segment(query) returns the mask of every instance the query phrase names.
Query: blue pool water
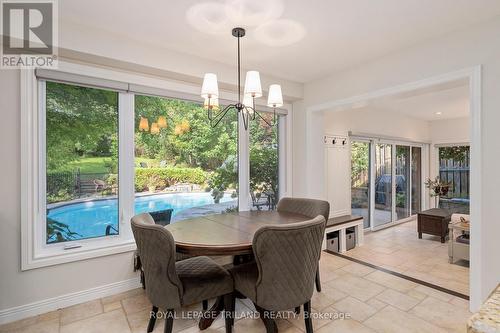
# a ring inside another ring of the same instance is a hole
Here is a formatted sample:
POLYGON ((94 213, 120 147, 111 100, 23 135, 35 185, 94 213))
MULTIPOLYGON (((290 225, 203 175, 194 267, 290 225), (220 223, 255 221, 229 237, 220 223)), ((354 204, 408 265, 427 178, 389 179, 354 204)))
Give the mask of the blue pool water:
MULTIPOLYGON (((118 202, 116 198, 111 199, 88 201, 70 204, 50 209, 48 213, 48 218, 67 224, 70 230, 81 235, 74 238, 78 239, 97 237, 105 235, 106 226, 110 225, 118 230, 118 202)), ((182 211, 190 208, 203 206, 213 204, 213 198, 208 192, 202 193, 173 193, 142 196, 135 197, 135 214, 146 212, 158 211, 173 208, 172 217, 182 211)), ((220 201, 221 203, 235 200, 227 193, 220 201)))

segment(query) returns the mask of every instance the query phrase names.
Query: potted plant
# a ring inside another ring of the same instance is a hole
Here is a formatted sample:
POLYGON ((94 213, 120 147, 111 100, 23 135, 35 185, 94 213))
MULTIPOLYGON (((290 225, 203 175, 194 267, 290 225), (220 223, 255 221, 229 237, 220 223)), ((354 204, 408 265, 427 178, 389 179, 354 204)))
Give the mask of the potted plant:
POLYGON ((439 207, 439 199, 441 196, 445 196, 448 194, 451 184, 448 182, 443 181, 438 177, 437 177, 433 180, 429 178, 428 178, 425 183, 426 188, 430 189, 429 190, 430 196, 435 198, 435 208, 439 207))

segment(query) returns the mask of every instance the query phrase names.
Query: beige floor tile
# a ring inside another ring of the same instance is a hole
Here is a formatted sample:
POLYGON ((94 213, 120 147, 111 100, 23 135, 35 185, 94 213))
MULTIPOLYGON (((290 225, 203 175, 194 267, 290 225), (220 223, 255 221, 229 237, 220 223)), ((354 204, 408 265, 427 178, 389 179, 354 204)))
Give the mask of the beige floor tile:
POLYGON ((36 323, 38 319, 38 316, 32 316, 34 317, 30 317, 12 322, 6 324, 0 325, 0 332, 8 332, 17 329, 32 325, 36 323))
POLYGON ((67 325, 61 325, 60 333, 115 333, 130 333, 130 329, 123 311, 121 310, 117 310, 101 314, 93 317, 71 323, 67 325))
POLYGON ((49 320, 60 320, 61 310, 56 310, 46 313, 42 314, 38 316, 37 321, 38 322, 49 320))
POLYGON ((406 294, 414 298, 421 300, 422 300, 429 296, 428 295, 422 292, 415 290, 417 289, 411 289, 413 290, 409 290, 406 294))
POLYGON ((103 311, 105 312, 109 312, 115 310, 123 308, 120 301, 114 301, 116 302, 108 303, 104 303, 103 306, 103 311))
MULTIPOLYGON (((331 322, 332 315, 329 314, 330 310, 327 308, 320 311, 313 309, 311 316, 312 316, 313 329, 316 330, 325 325, 331 322)), ((300 315, 289 318, 288 321, 300 330, 305 331, 305 323, 303 315, 303 311, 301 311, 300 315)))
POLYGON ((139 312, 148 309, 149 311, 152 307, 152 305, 149 300, 145 294, 140 294, 135 296, 123 299, 121 302, 126 314, 128 315, 132 313, 139 312))
POLYGON ((389 305, 362 323, 378 332, 389 333, 444 333, 446 331, 418 317, 400 310, 389 305))
POLYGON ((332 322, 320 328, 320 329, 314 332, 319 333, 329 333, 333 332, 338 333, 376 333, 373 330, 354 320, 350 319, 345 319, 343 320, 340 319, 336 320, 332 320, 332 322))
POLYGON ((345 266, 341 268, 343 270, 351 274, 359 276, 364 276, 375 271, 376 270, 372 268, 365 265, 363 265, 355 263, 351 263, 351 264, 345 266))
POLYGON ((432 297, 428 297, 419 304, 409 311, 409 313, 413 314, 425 320, 443 328, 450 332, 466 332, 466 323, 471 314, 468 310, 461 308, 450 303, 439 300, 432 297))
POLYGON ((327 283, 328 286, 335 288, 345 293, 362 301, 365 301, 373 297, 381 292, 386 288, 376 283, 370 281, 364 278, 349 275, 349 276, 339 278, 334 280, 327 283))
POLYGON ((330 285, 323 285, 322 287, 322 291, 321 293, 326 295, 330 298, 333 299, 334 302, 338 301, 348 296, 347 294, 330 285))
POLYGON ((388 305, 387 304, 376 299, 377 298, 373 298, 365 302, 367 304, 374 308, 378 311, 384 307, 388 305))
POLYGON ((446 302, 449 302, 454 296, 451 295, 437 290, 432 288, 427 287, 422 285, 418 285, 414 290, 415 291, 425 294, 434 298, 436 298, 442 300, 446 302))
POLYGON ((53 319, 51 320, 46 320, 39 322, 33 323, 27 326, 6 328, 5 330, 1 330, 1 332, 16 333, 59 333, 59 319, 53 319))
POLYGON ((349 315, 353 319, 361 322, 365 320, 377 312, 377 309, 363 302, 362 302, 355 298, 351 297, 348 297, 334 304, 334 308, 339 311, 349 315))
POLYGON ((385 291, 376 296, 376 299, 383 302, 398 308, 399 309, 405 311, 409 310, 418 304, 421 300, 412 297, 392 289, 386 289, 385 291))
POLYGON ((406 292, 416 287, 417 285, 416 283, 409 281, 387 273, 380 271, 376 271, 369 274, 364 277, 364 278, 377 283, 386 287, 391 288, 397 290, 401 292, 406 292))
POLYGON ((450 303, 456 306, 462 307, 464 309, 469 310, 470 306, 469 301, 461 298, 455 297, 453 297, 451 301, 450 299, 450 303))
POLYGON ((103 304, 117 302, 115 301, 120 301, 124 299, 139 295, 145 295, 145 290, 141 288, 137 288, 125 292, 110 296, 102 298, 102 302, 103 304))
POLYGON ((61 316, 60 320, 62 325, 68 324, 70 323, 101 314, 103 311, 103 307, 100 299, 88 302, 65 308, 61 310, 61 316))
POLYGON ((329 297, 327 293, 321 292, 317 292, 315 291, 311 300, 311 306, 316 309, 321 310, 333 304, 335 301, 333 298, 329 297))

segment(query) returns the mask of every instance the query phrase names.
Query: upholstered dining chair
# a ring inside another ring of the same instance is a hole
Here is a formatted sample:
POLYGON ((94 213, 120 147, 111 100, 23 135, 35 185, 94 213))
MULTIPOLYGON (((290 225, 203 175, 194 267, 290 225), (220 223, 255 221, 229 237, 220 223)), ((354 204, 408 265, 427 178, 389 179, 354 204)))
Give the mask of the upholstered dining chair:
MULTIPOLYGON (((284 212, 300 214, 308 217, 313 218, 318 215, 322 215, 327 222, 329 218, 330 206, 327 201, 321 200, 302 198, 292 198, 286 197, 279 200, 277 207, 277 212, 284 212)), ((317 291, 321 293, 321 283, 320 279, 319 264, 316 273, 315 282, 317 291)))
POLYGON ((277 332, 277 326, 273 319, 272 314, 277 311, 282 311, 303 306, 305 323, 307 333, 313 333, 312 323, 310 315, 311 307, 310 300, 314 291, 315 273, 317 269, 325 227, 325 218, 320 215, 311 220, 283 225, 272 225, 261 227, 254 235, 252 244, 255 262, 235 266, 229 270, 233 276, 235 290, 253 301, 254 305, 265 325, 268 333, 277 332))
MULTIPOLYGON (((176 262, 176 249, 173 237, 169 231, 163 227, 155 224, 148 212, 134 216, 131 220, 132 229, 144 270, 146 282, 146 294, 153 306, 147 332, 153 332, 159 307, 165 311, 165 322, 164 333, 172 332, 174 313, 174 309, 182 306, 196 303, 216 297, 224 296, 226 310, 231 311, 232 304, 233 280, 229 272, 209 258, 204 256, 194 257, 176 262)), ((232 332, 232 319, 226 316, 226 332, 232 332)))

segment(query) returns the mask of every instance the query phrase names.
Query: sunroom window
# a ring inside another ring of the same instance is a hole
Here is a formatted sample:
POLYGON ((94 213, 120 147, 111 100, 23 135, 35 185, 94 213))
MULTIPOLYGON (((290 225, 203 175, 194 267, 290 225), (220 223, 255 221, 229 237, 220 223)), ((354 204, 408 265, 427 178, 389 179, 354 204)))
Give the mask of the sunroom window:
POLYGON ((118 93, 113 91, 78 86, 47 81, 45 85, 45 147, 46 183, 45 194, 46 212, 45 243, 50 244, 119 234, 118 211, 118 93))

